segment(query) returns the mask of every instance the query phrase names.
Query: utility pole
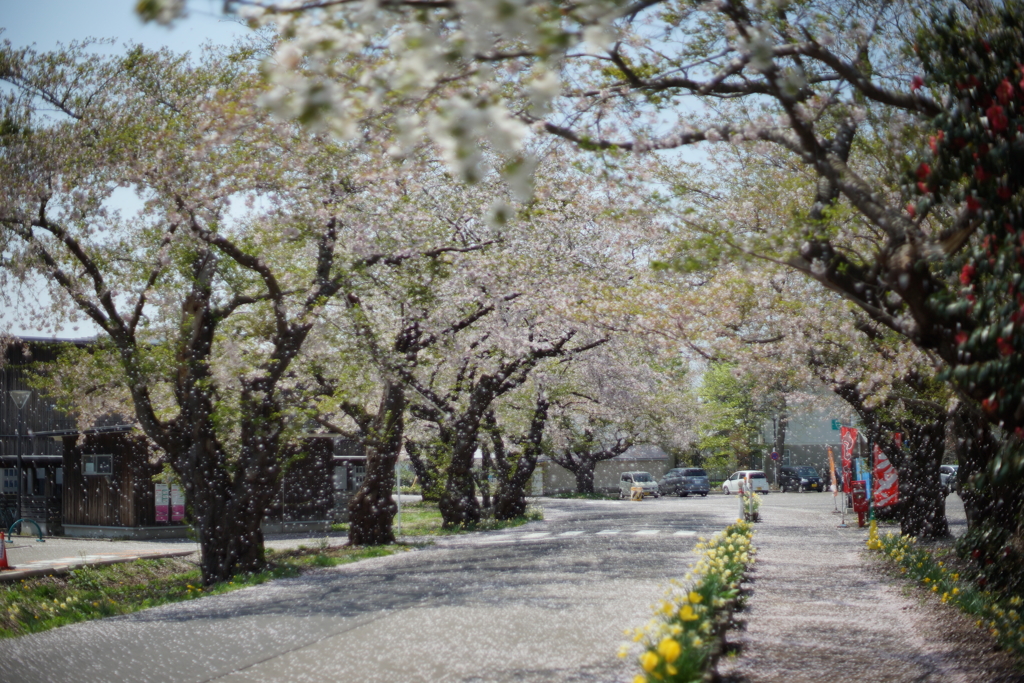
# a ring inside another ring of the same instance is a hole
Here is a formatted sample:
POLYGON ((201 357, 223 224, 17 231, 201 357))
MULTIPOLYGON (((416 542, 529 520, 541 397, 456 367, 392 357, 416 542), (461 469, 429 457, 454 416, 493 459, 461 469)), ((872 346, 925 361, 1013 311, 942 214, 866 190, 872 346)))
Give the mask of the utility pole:
POLYGON ((23 423, 22 410, 27 403, 32 393, 30 390, 9 390, 9 394, 17 407, 18 419, 18 426, 16 430, 16 450, 17 488, 16 520, 20 520, 22 515, 23 480, 22 457, 22 439, 23 423))

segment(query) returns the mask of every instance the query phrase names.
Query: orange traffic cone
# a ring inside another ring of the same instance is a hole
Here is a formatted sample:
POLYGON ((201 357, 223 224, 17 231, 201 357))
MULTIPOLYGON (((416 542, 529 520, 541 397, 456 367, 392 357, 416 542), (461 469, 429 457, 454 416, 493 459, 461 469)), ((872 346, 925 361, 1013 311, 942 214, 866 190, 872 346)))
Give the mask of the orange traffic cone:
POLYGON ((6 552, 6 544, 4 536, 4 532, 0 529, 0 570, 12 569, 9 564, 7 559, 6 552))

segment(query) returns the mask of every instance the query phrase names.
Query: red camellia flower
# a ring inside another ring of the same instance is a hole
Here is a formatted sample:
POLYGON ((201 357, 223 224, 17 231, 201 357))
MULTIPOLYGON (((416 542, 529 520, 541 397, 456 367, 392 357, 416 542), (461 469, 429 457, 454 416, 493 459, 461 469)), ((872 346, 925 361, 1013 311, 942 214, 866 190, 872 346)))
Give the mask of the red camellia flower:
POLYGON ((963 285, 969 285, 976 272, 976 267, 972 264, 965 264, 963 267, 959 277, 960 281, 963 285))
POLYGON ((966 198, 966 202, 968 210, 973 212, 979 209, 981 205, 977 198, 973 196, 969 196, 966 198))
POLYGON ((906 210, 908 214, 911 219, 915 218, 916 214, 916 207, 911 203, 906 204, 906 210))
POLYGON ((981 554, 979 549, 976 549, 972 551, 971 556, 974 560, 979 558, 981 554))
POLYGON ((990 178, 991 178, 991 174, 986 171, 981 165, 976 166, 974 174, 976 179, 980 182, 984 182, 990 178))
POLYGON ((966 342, 968 338, 968 334, 963 331, 959 331, 955 336, 955 340, 958 345, 962 345, 966 342))
POLYGON ((999 351, 1001 355, 1006 356, 1012 355, 1015 351, 1014 347, 1012 345, 1009 341, 999 337, 997 340, 997 346, 999 351))
POLYGON ((926 183, 922 181, 918 181, 917 186, 918 190, 923 194, 928 194, 930 191, 926 183))
POLYGON ((1005 201, 1011 199, 1013 192, 1009 187, 1005 186, 999 186, 997 189, 997 194, 999 198, 1005 201))
POLYGON ((996 88, 996 96, 1003 105, 1008 104, 1010 100, 1014 98, 1015 94, 1013 85, 1005 77, 996 88))
POLYGON ((985 111, 988 118, 991 129, 995 132, 1000 132, 1007 129, 1008 125, 1008 119, 1002 106, 994 104, 985 111))
POLYGON ((923 78, 920 76, 913 76, 911 83, 911 90, 916 91, 921 88, 924 84, 923 78))
POLYGON ((928 177, 931 172, 930 166, 926 163, 921 163, 916 171, 916 175, 919 180, 924 180, 928 177))

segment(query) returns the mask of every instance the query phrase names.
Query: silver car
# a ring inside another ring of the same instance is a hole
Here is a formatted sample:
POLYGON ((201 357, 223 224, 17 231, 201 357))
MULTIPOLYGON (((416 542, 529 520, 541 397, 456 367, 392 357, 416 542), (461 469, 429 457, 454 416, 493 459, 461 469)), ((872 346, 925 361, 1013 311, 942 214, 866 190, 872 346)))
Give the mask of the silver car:
POLYGON ((660 497, 660 492, 658 484, 650 473, 641 471, 635 472, 626 472, 621 474, 619 485, 619 499, 631 498, 631 489, 634 487, 642 487, 644 497, 652 496, 656 498, 660 497))

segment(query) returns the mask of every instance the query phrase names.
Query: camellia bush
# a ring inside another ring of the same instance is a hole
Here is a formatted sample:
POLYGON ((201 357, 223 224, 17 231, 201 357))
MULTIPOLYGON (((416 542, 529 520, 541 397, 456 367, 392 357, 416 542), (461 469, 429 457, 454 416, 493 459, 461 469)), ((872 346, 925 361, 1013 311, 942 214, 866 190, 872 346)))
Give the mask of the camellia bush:
MULTIPOLYGON (((641 643, 645 649, 638 659, 642 670, 634 679, 634 683, 645 683, 653 681, 688 682, 700 678, 710 664, 720 630, 739 593, 739 585, 749 565, 754 563, 755 549, 752 544, 753 528, 748 522, 738 521, 706 541, 701 540, 695 548, 703 554, 682 582, 671 582, 664 600, 660 602, 652 619, 645 625, 627 633, 632 634, 634 643, 641 643)), ((624 644, 619 656, 627 657, 632 646, 624 644)))

